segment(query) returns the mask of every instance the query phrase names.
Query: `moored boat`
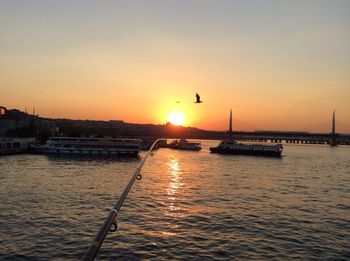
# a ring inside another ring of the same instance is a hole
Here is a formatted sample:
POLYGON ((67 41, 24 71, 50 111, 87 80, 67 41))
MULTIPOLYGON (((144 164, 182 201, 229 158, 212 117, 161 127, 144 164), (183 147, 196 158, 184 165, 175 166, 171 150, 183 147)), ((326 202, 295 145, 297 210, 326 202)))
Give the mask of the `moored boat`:
POLYGON ((0 136, 0 155, 4 155, 17 154, 29 152, 28 151, 31 145, 35 142, 35 138, 1 138, 0 136))
POLYGON ((141 140, 137 139, 111 138, 86 138, 64 137, 52 137, 43 145, 35 145, 31 147, 31 151, 35 153, 52 154, 84 155, 95 155, 118 156, 130 156, 137 157, 141 149, 141 140))
POLYGON ((175 140, 168 144, 167 145, 166 147, 173 149, 182 150, 188 150, 197 151, 201 150, 201 144, 196 142, 190 142, 185 139, 181 139, 179 140, 175 140))

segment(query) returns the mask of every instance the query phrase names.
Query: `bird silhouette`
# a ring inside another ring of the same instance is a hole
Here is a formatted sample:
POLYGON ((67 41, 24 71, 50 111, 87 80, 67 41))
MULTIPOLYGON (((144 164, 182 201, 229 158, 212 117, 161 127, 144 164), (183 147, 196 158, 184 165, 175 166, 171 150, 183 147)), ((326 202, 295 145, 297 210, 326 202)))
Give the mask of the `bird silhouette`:
POLYGON ((196 101, 193 103, 202 103, 202 101, 200 99, 200 95, 199 97, 198 93, 196 93, 196 101))

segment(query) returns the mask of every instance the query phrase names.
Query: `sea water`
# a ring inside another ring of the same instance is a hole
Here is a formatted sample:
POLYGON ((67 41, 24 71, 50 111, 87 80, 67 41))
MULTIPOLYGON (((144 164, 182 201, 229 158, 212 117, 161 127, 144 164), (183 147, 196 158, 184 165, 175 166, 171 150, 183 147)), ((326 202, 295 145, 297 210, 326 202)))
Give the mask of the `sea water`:
MULTIPOLYGON (((158 149, 147 161, 142 171, 142 179, 135 182, 118 216, 118 231, 108 234, 97 256, 97 260, 145 260, 302 260, 350 260, 350 146, 331 147, 324 145, 284 145, 283 158, 273 158, 211 154, 208 147, 217 145, 218 141, 202 141, 202 150, 198 152, 158 149)), ((117 199, 145 154, 143 151, 138 159, 125 159, 31 155, 0 156, 0 260, 74 260, 81 259, 117 199)))

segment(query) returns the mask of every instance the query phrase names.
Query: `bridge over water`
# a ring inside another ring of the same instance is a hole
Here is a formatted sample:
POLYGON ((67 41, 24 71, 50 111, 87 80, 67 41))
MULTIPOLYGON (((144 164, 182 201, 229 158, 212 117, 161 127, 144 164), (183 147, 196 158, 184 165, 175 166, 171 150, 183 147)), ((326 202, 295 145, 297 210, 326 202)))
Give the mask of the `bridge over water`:
POLYGON ((350 145, 350 134, 342 134, 336 133, 335 126, 335 111, 333 111, 332 124, 330 133, 311 133, 307 132, 287 131, 265 131, 243 132, 239 131, 233 132, 232 129, 232 111, 230 110, 229 134, 221 132, 207 133, 206 139, 207 138, 223 139, 228 137, 229 135, 232 139, 244 141, 262 142, 285 143, 315 144, 328 144, 332 146, 343 145, 350 145))
POLYGON ((257 131, 257 132, 232 132, 232 138, 239 140, 245 141, 264 142, 289 143, 312 144, 327 144, 332 145, 332 143, 338 145, 350 145, 350 134, 317 133, 299 132, 284 132, 264 131, 260 131, 262 132, 257 131))
POLYGON ((283 131, 266 131, 244 132, 232 132, 231 121, 230 122, 230 130, 232 138, 239 140, 247 141, 268 142, 283 143, 281 142, 288 143, 315 144, 328 144, 332 146, 343 145, 350 145, 350 134, 342 134, 336 133, 335 124, 335 111, 333 111, 332 120, 331 133, 318 133, 283 131))

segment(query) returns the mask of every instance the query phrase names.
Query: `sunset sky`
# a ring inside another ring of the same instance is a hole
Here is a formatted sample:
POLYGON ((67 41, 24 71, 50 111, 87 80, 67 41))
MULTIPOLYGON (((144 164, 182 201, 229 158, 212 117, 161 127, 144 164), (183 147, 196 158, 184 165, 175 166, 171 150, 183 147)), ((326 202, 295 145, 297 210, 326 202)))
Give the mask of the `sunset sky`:
POLYGON ((238 130, 288 130, 329 132, 332 113, 335 108, 337 119, 337 131, 350 133, 350 1, 346 0, 263 0, 208 0, 70 1, 28 1, 0 0, 0 105, 10 108, 32 111, 33 106, 40 117, 109 120, 123 120, 127 122, 164 124, 171 113, 179 112, 184 115, 184 125, 216 130, 227 130, 230 107, 233 114, 233 129, 238 130), (196 91, 200 94, 204 103, 194 104, 196 91))

